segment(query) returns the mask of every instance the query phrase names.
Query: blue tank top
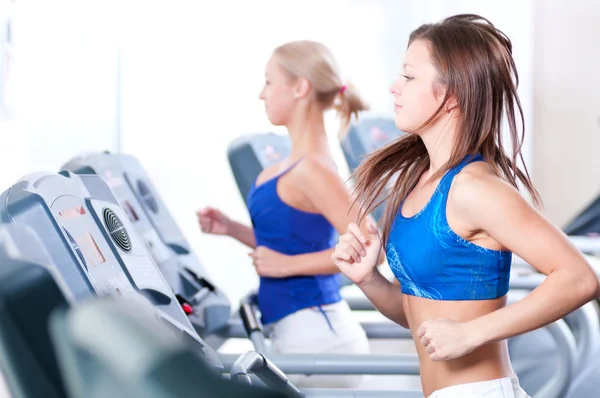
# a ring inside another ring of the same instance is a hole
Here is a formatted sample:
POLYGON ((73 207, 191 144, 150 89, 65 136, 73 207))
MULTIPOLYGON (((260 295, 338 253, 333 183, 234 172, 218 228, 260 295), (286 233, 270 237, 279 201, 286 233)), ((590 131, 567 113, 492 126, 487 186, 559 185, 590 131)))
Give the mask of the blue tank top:
MULTIPOLYGON (((297 255, 326 250, 335 246, 336 230, 323 215, 298 210, 281 201, 276 189, 278 180, 298 163, 298 161, 281 173, 257 186, 255 181, 248 195, 248 206, 256 240, 256 244, 287 255, 297 255)), ((329 275, 297 276, 282 278, 261 277, 258 292, 258 305, 261 312, 261 319, 264 324, 275 322, 290 314, 305 308, 335 303, 341 300, 339 273, 329 275)))
POLYGON ((402 212, 402 204, 393 222, 386 248, 388 264, 401 285, 402 292, 406 294, 436 300, 479 300, 494 299, 504 295, 508 292, 512 252, 491 250, 472 243, 459 236, 450 228, 446 216, 446 205, 449 191, 454 177, 469 163, 483 160, 482 155, 468 155, 459 165, 445 173, 429 201, 421 211, 412 217, 403 217, 402 212))

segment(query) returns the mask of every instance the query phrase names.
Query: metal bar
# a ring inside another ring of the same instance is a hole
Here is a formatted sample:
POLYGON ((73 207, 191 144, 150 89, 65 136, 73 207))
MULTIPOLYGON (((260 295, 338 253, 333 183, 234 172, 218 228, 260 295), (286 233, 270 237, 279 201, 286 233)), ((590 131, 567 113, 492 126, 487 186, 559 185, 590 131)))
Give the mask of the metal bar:
MULTIPOLYGON (((365 330, 369 339, 391 339, 412 338, 410 331, 390 321, 386 321, 376 322, 370 321, 368 322, 361 322, 361 325, 365 330)), ((217 332, 218 336, 226 338, 246 338, 248 337, 240 319, 230 319, 228 325, 217 332)))
POLYGON ((230 372, 232 379, 248 384, 253 383, 250 374, 253 373, 269 387, 278 391, 284 392, 287 396, 301 398, 305 395, 289 382, 285 374, 281 372, 278 368, 271 363, 262 355, 253 351, 249 351, 242 355, 232 364, 230 372))
MULTIPOLYGON (((268 360, 283 372, 287 374, 329 374, 333 375, 352 374, 391 375, 419 375, 420 373, 418 357, 414 354, 394 355, 356 354, 278 354, 274 353, 269 355, 268 360)), ((229 369, 240 356, 235 354, 220 354, 219 357, 223 364, 225 369, 229 369)))
POLYGON ((369 322, 361 322, 361 326, 365 329, 368 339, 411 339, 412 337, 410 330, 403 327, 390 321, 373 321, 369 322))
POLYGON ((373 391, 365 390, 339 389, 324 389, 309 388, 301 390, 306 398, 364 398, 423 398, 423 392, 415 390, 400 391, 378 390, 373 391))
POLYGON ((565 321, 561 319, 545 327, 556 341, 559 358, 557 362, 557 371, 533 396, 533 398, 558 398, 565 397, 571 383, 575 370, 577 358, 577 350, 574 338, 570 330, 565 321))

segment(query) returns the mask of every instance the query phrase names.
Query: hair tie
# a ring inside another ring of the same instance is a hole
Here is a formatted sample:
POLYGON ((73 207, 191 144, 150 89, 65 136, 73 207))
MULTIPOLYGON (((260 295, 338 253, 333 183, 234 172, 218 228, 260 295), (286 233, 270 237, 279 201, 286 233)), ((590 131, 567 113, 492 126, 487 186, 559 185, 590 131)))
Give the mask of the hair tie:
POLYGON ((344 84, 340 89, 340 94, 344 94, 344 93, 347 88, 346 84, 345 86, 344 84))

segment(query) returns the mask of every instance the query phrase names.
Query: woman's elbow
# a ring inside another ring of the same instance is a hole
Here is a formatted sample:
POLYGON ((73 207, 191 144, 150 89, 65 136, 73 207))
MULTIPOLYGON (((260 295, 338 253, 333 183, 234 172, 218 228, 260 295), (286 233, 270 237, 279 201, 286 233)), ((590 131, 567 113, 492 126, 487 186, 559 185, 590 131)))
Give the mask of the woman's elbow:
POLYGON ((401 326, 406 329, 410 329, 410 326, 406 317, 400 319, 397 323, 401 326))
POLYGON ((385 317, 394 323, 406 329, 410 329, 409 323, 407 318, 405 314, 403 312, 401 313, 397 313, 389 314, 382 313, 385 317))
POLYGON ((578 279, 577 287, 576 291, 581 295, 582 299, 585 303, 600 298, 600 282, 597 275, 592 269, 588 269, 588 271, 584 273, 578 279))
POLYGON ((588 277, 587 283, 585 283, 584 290, 585 291, 587 295, 588 301, 596 300, 596 299, 600 298, 600 282, 597 276, 592 271, 592 275, 589 279, 588 277))

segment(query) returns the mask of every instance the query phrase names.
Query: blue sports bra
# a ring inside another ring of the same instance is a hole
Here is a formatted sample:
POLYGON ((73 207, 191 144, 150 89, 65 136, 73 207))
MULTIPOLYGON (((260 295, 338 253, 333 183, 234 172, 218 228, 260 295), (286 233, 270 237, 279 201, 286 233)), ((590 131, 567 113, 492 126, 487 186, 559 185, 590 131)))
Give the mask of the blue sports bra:
MULTIPOLYGON (((326 250, 334 246, 337 235, 336 230, 323 215, 299 210, 282 201, 277 192, 277 183, 281 177, 295 166, 298 162, 274 177, 262 183, 258 186, 254 183, 248 195, 248 206, 257 246, 264 246, 272 250, 288 255, 296 255, 326 250)), ((286 316, 302 309, 336 303, 341 300, 339 274, 329 274, 327 275, 310 275, 281 278, 261 277, 258 293, 258 305, 261 312, 261 319, 264 324, 276 322, 286 316)))
POLYGON ((479 300, 494 299, 505 295, 508 290, 512 253, 508 251, 491 250, 472 243, 459 236, 450 228, 446 216, 446 205, 449 191, 454 177, 469 163, 483 160, 481 154, 468 156, 458 165, 445 173, 429 201, 421 211, 412 217, 403 217, 401 206, 392 224, 386 250, 388 264, 401 285, 402 292, 406 294, 436 300, 479 300))

